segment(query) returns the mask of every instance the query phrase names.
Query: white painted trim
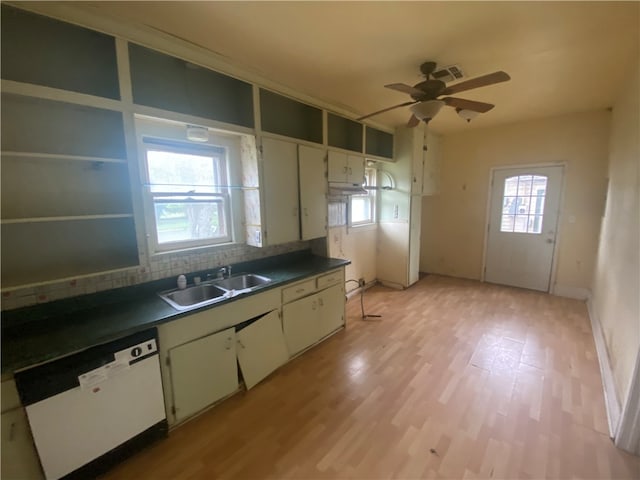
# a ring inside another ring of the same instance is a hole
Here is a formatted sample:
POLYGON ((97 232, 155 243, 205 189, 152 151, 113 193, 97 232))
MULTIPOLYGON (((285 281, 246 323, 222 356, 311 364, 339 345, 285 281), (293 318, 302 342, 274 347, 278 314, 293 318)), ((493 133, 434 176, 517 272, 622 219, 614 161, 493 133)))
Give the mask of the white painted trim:
POLYGON ((602 331, 600 322, 591 298, 587 302, 587 306, 599 363, 602 381, 606 411, 610 435, 611 438, 615 438, 617 427, 620 421, 621 415, 620 403, 617 394, 613 377, 613 373, 610 364, 605 339, 602 331))
POLYGON ((589 289, 585 288, 559 284, 554 284, 551 289, 551 293, 557 296, 575 299, 582 300, 588 300, 591 296, 591 292, 589 289))
POLYGON ((618 447, 640 457, 640 349, 637 357, 628 392, 629 392, 617 427, 617 431, 615 437, 615 445, 618 447))
POLYGON ((1 89, 3 94, 12 94, 55 101, 90 106, 90 107, 121 111, 125 108, 122 101, 66 90, 3 79, 1 82, 1 89))

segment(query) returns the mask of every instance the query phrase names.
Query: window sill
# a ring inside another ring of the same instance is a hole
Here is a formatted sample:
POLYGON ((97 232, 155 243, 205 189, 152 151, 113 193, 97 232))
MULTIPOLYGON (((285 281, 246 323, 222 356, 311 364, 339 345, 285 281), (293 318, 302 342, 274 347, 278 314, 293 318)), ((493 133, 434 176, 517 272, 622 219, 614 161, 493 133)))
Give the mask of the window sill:
POLYGON ((373 222, 375 223, 358 224, 354 225, 348 225, 348 229, 351 230, 361 231, 376 230, 378 226, 377 222, 373 222))

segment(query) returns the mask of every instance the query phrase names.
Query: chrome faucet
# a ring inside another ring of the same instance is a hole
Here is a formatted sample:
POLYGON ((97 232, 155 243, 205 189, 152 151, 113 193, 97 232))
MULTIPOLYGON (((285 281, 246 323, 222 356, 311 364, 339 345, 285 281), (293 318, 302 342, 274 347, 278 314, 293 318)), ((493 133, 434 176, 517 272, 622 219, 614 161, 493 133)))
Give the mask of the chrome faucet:
POLYGON ((218 278, 229 278, 231 275, 231 271, 232 267, 229 265, 230 266, 223 267, 219 269, 218 274, 218 278))

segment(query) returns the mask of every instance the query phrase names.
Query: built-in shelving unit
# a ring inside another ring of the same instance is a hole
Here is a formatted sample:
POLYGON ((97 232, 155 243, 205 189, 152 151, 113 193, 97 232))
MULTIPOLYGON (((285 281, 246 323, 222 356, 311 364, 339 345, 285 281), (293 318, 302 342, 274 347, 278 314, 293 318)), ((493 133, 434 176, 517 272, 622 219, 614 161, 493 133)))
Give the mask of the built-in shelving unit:
POLYGON ((120 94, 114 37, 2 5, 2 78, 20 86, 20 93, 3 93, 1 119, 2 152, 1 201, 2 246, 1 259, 3 288, 136 266, 139 262, 129 175, 129 169, 122 111, 95 106, 103 97, 107 106, 120 101, 120 94), (48 94, 60 91, 60 98, 75 97, 77 102, 59 101, 48 94), (91 99, 91 104, 82 104, 85 98, 91 99))

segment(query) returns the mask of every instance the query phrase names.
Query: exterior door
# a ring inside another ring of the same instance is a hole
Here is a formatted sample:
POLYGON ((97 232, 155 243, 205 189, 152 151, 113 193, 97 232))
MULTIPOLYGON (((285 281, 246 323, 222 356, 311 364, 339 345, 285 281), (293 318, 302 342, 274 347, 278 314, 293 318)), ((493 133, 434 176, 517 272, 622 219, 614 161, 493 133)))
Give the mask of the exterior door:
POLYGON ((549 167, 509 168, 495 170, 493 174, 485 271, 485 281, 495 283, 549 292, 552 265, 556 236, 563 170, 562 165, 549 167))

